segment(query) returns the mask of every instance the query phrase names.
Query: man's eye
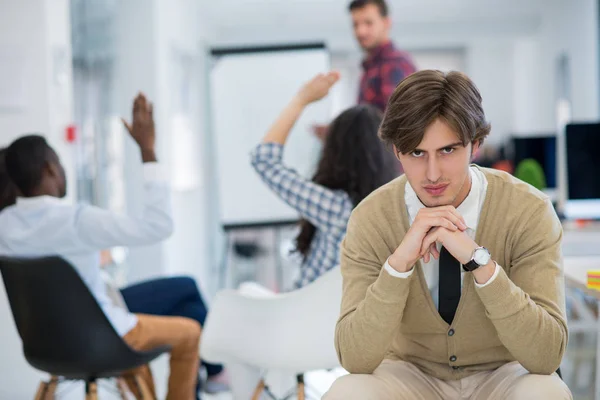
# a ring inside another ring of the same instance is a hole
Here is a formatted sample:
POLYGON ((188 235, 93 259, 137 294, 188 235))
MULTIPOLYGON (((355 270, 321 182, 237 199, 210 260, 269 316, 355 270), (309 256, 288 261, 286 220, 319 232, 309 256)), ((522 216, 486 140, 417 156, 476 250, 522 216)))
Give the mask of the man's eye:
POLYGON ((416 158, 422 157, 424 153, 421 151, 416 150, 411 153, 411 155, 414 157, 418 157, 416 158))

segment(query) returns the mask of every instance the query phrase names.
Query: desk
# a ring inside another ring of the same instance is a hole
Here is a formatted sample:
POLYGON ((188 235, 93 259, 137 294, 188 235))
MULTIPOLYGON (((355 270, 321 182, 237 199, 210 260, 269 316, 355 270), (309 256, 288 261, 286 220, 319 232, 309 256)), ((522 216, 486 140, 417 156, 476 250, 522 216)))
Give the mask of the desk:
MULTIPOLYGON (((567 286, 578 288, 597 299, 599 303, 598 305, 600 311, 600 291, 587 288, 587 271, 591 269, 600 269, 600 254, 595 256, 590 256, 576 257, 570 256, 564 258, 564 273, 567 286)), ((570 323, 570 329, 575 328, 589 330, 590 324, 592 329, 595 325, 598 334, 596 354, 595 398, 600 400, 600 318, 596 319, 594 315, 589 312, 585 313, 586 307, 580 305, 579 310, 583 321, 576 323, 580 326, 572 326, 570 323)), ((596 246, 600 252, 600 241, 596 246)))
MULTIPOLYGON (((587 288, 587 271, 593 269, 600 269, 600 223, 592 222, 581 225, 571 221, 564 221, 563 225, 564 233, 562 247, 564 259, 564 273, 567 287, 580 289, 590 296, 598 300, 600 309, 600 291, 587 288)), ((596 354, 595 399, 600 400, 600 318, 597 318, 581 300, 578 296, 570 296, 571 302, 581 318, 576 321, 569 321, 569 332, 585 331, 586 332, 595 331, 598 335, 596 354)))
POLYGON ((580 257, 585 256, 600 257, 600 224, 596 222, 588 223, 582 226, 578 226, 576 223, 565 221, 563 224, 564 233, 562 247, 564 257, 580 257))
MULTIPOLYGON (((578 257, 570 256, 564 257, 564 271, 565 277, 568 283, 583 290, 600 300, 600 291, 587 288, 587 271, 593 269, 600 269, 600 254, 596 256, 586 256, 578 257)), ((598 247, 600 248, 600 243, 598 243, 598 247)))

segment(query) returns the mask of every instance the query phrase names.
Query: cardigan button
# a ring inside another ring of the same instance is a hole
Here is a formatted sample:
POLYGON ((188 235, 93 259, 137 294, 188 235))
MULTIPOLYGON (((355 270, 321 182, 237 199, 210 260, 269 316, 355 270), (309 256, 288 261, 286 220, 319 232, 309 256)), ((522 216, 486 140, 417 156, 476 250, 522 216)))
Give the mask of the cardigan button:
POLYGON ((457 358, 454 354, 453 356, 451 356, 449 360, 452 362, 454 362, 458 359, 457 358))
POLYGON ((455 330, 454 329, 450 329, 448 332, 448 336, 453 336, 455 334, 455 330))

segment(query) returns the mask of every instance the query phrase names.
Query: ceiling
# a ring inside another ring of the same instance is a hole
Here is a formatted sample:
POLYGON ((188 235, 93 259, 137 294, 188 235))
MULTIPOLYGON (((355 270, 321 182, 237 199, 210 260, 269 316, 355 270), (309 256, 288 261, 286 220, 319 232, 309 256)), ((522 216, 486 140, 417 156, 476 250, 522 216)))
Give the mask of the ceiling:
MULTIPOLYGON (((354 45, 347 9, 350 0, 178 0, 196 2, 200 11, 200 20, 208 27, 209 39, 214 44, 275 42, 290 41, 325 40, 339 49, 354 45)), ((573 0, 389 0, 393 25, 393 35, 397 38, 416 37, 429 34, 441 39, 448 34, 476 35, 512 33, 525 34, 535 31, 540 24, 544 10, 556 3, 573 0)), ((112 25, 119 3, 131 0, 71 0, 74 54, 85 54, 89 58, 102 57, 110 52, 108 44, 114 39, 112 25)))
MULTIPOLYGON (((277 27, 279 29, 298 26, 339 26, 348 24, 347 6, 350 1, 342 0, 224 0, 214 1, 200 0, 203 15, 209 18, 212 25, 219 29, 245 29, 250 27, 261 29, 277 27)), ((494 19, 505 20, 513 18, 534 17, 539 16, 552 0, 387 0, 390 5, 392 18, 396 24, 411 23, 442 23, 472 21, 477 19, 490 20, 494 19)))
MULTIPOLYGON (((315 39, 325 39, 333 48, 344 49, 355 46, 352 37, 351 27, 347 9, 350 0, 220 0, 216 1, 200 0, 202 20, 210 23, 215 43, 220 44, 230 44, 248 42, 267 42, 300 41, 315 39)), ((393 37, 400 38, 426 36, 441 38, 445 35, 499 35, 503 34, 524 35, 536 32, 541 23, 544 10, 558 2, 564 2, 570 0, 387 0, 390 6, 393 25, 393 37)))

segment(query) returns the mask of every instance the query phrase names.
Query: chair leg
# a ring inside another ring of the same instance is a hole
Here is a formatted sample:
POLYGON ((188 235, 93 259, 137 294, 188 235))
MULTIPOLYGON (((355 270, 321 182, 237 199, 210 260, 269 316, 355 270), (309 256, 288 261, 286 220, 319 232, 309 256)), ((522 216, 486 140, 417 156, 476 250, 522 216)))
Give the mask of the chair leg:
POLYGON ((139 374, 135 374, 134 377, 135 382, 138 388, 138 391, 141 395, 141 400, 156 400, 154 396, 146 383, 139 374))
POLYGON ((254 400, 258 400, 261 398, 260 397, 265 389, 265 383, 264 379, 261 379, 257 385, 251 399, 254 400))
POLYGON ((46 392, 44 395, 43 400, 55 400, 55 394, 58 387, 59 382, 59 378, 55 376, 52 376, 50 382, 49 380, 46 392))
POLYGON ((43 381, 41 381, 39 386, 34 399, 37 400, 43 400, 46 393, 48 387, 48 383, 43 381))
POLYGON ((126 383, 124 379, 120 377, 116 379, 116 384, 121 400, 128 400, 127 391, 128 393, 128 388, 126 383))
POLYGON ((298 391, 297 395, 297 399, 300 400, 305 400, 305 389, 304 376, 303 374, 299 374, 298 376, 297 374, 297 391, 298 391))
POLYGON ((85 390, 86 388, 86 400, 98 400, 97 391, 97 384, 95 380, 89 380, 91 381, 86 381, 85 390))
POLYGON ((59 378, 53 376, 48 382, 42 381, 39 386, 35 396, 35 400, 55 400, 55 392, 59 382, 59 378))

